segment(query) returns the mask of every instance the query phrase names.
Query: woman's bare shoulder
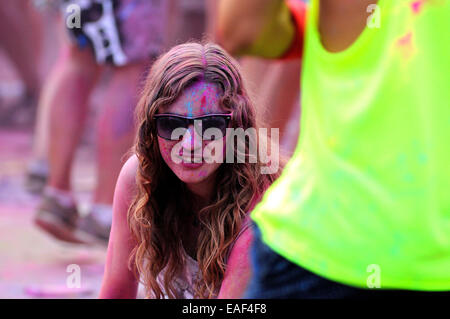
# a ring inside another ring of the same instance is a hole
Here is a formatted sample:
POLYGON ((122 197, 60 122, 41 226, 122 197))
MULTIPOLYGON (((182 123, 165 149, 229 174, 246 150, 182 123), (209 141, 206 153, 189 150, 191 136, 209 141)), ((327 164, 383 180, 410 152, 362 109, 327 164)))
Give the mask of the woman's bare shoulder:
POLYGON ((120 174, 122 178, 126 181, 128 185, 135 185, 136 183, 136 175, 138 170, 139 162, 137 157, 134 153, 132 156, 130 156, 123 166, 120 174))
POLYGON ((132 196, 137 191, 136 177, 138 169, 139 163, 137 156, 134 154, 128 158, 128 159, 124 164, 122 168, 118 179, 117 186, 120 190, 125 192, 127 194, 126 198, 132 196))

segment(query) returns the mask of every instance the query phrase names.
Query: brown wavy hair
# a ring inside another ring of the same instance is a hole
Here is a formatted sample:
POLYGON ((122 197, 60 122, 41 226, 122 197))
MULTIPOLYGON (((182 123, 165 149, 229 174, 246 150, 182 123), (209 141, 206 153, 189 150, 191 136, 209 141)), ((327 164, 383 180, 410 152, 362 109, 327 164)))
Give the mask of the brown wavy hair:
MULTIPOLYGON (((137 243, 130 257, 130 267, 144 284, 148 295, 151 291, 153 297, 163 298, 165 292, 169 298, 180 298, 173 284, 174 277, 182 271, 186 264, 184 250, 180 234, 185 231, 193 212, 192 196, 184 183, 178 179, 163 160, 159 149, 154 118, 158 110, 173 103, 186 88, 197 81, 203 81, 217 85, 221 90, 220 105, 224 110, 232 112, 231 128, 259 128, 255 110, 243 86, 243 82, 237 62, 226 53, 220 46, 210 43, 186 43, 175 47, 157 59, 153 65, 146 79, 137 108, 137 136, 134 148, 139 164, 137 175, 137 194, 128 212, 128 224, 137 243), (159 274, 163 274, 163 281, 158 280, 159 274)), ((243 224, 250 211, 279 173, 269 175, 261 173, 262 162, 250 163, 247 156, 245 163, 226 163, 219 166, 213 197, 209 204, 196 213, 201 229, 197 237, 197 259, 202 279, 195 282, 195 298, 214 298, 219 290, 225 273, 227 255, 243 224)), ((248 155, 249 139, 245 140, 245 150, 248 155)))

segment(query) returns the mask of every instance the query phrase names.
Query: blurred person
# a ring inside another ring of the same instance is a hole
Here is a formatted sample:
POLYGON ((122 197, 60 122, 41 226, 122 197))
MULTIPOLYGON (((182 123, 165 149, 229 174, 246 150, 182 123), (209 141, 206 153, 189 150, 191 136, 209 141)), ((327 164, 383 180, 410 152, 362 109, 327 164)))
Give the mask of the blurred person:
MULTIPOLYGON (((46 97, 40 96, 36 102, 37 108, 36 112, 33 139, 32 143, 33 147, 32 153, 34 158, 28 163, 25 176, 25 189, 33 194, 40 195, 44 188, 48 178, 49 171, 48 162, 49 117, 49 104, 46 97)), ((59 54, 61 43, 65 41, 66 34, 61 26, 60 5, 60 0, 28 0, 32 2, 41 19, 42 23, 42 62, 41 70, 43 83, 48 82, 48 78, 47 73, 44 78, 44 69, 46 73, 53 68, 59 54)), ((47 95, 45 89, 43 94, 47 95)))
MULTIPOLYGON (((59 130, 64 130, 67 135, 52 139, 56 146, 54 152, 50 142, 50 165, 55 167, 50 175, 43 202, 36 223, 61 240, 72 242, 107 242, 111 223, 111 206, 115 182, 121 165, 120 159, 131 144, 132 135, 131 124, 132 110, 142 68, 164 48, 171 44, 195 38, 200 39, 204 33, 206 15, 203 0, 192 2, 178 0, 162 1, 124 0, 110 3, 114 11, 111 18, 115 19, 119 42, 115 43, 111 31, 115 25, 106 19, 104 12, 100 20, 101 7, 107 12, 104 2, 91 1, 89 6, 83 9, 81 16, 93 21, 86 24, 87 36, 82 29, 71 29, 74 40, 78 43, 78 48, 71 46, 75 53, 66 53, 71 61, 78 61, 85 68, 83 73, 79 67, 73 67, 83 84, 72 90, 79 93, 74 93, 80 101, 67 104, 68 109, 75 111, 80 120, 74 129, 67 131, 66 123, 58 124, 59 130), (87 217, 79 221, 75 202, 70 191, 70 169, 76 147, 87 112, 87 100, 104 67, 98 67, 106 62, 113 63, 113 75, 107 88, 105 105, 99 119, 98 146, 98 179, 92 211, 87 217), (102 42, 105 35, 101 32, 92 32, 92 25, 100 21, 100 25, 110 29, 107 33, 110 43, 104 47, 102 42), (105 55, 109 45, 115 52, 109 56, 105 55), (83 49, 90 46, 94 48, 94 54, 83 49), (65 203, 65 213, 61 216, 61 203, 65 203), (65 152, 63 156, 58 155, 64 147, 65 152), (80 109, 74 105, 84 104, 80 109), (131 56, 134 61, 126 61, 131 56), (71 142, 65 143, 68 138, 71 142), (54 199, 59 198, 59 202, 54 199)), ((42 109, 51 108, 52 103, 48 102, 56 92, 49 83, 48 89, 42 98, 42 109)), ((48 82, 61 83, 59 67, 55 67, 55 71, 48 82)), ((39 193, 39 184, 46 180, 45 169, 43 174, 35 174, 36 189, 39 193)), ((55 125, 57 118, 66 112, 59 107, 59 112, 51 111, 50 121, 55 125)), ((67 68, 67 58, 61 57, 61 69, 67 68)), ((72 82, 77 78, 69 76, 65 82, 72 82)), ((45 161, 38 161, 37 165, 45 168, 45 161)), ((66 1, 66 5, 77 3, 77 1, 66 1)), ((65 93, 61 99, 67 98, 65 93)), ((45 121, 45 110, 44 115, 42 121, 45 121)))
POLYGON ((111 1, 77 1, 63 1, 62 10, 66 15, 63 21, 70 36, 62 45, 58 59, 49 75, 41 96, 40 107, 48 108, 49 138, 48 152, 49 176, 35 220, 37 225, 59 239, 75 243, 92 242, 106 243, 109 236, 112 215, 111 210, 115 182, 122 164, 121 159, 132 144, 134 133, 132 116, 140 82, 144 69, 166 46, 168 27, 169 1, 137 1, 133 0, 111 1), (107 67, 111 72, 97 126, 97 184, 93 198, 93 204, 89 214, 80 220, 75 200, 71 188, 71 169, 76 149, 83 131, 88 111, 88 100, 102 73, 107 67), (76 20, 71 19, 73 3, 81 8, 81 27, 76 27, 76 20))
POLYGON ((255 54, 270 58, 302 57, 302 120, 299 141, 295 153, 280 177, 251 214, 256 224, 251 252, 253 275, 245 297, 252 298, 330 298, 428 294, 450 291, 450 199, 448 195, 450 172, 448 164, 450 132, 448 122, 450 116, 448 83, 450 47, 442 38, 442 31, 448 29, 450 18, 450 1, 372 0, 312 0, 307 13, 303 4, 295 1, 269 0, 227 1, 221 1, 217 37, 229 52, 255 54))
POLYGON ((148 76, 137 107, 137 137, 133 154, 123 167, 116 186, 113 214, 113 222, 104 277, 100 294, 100 298, 135 298, 139 280, 143 281, 149 298, 237 298, 242 296, 249 276, 248 249, 252 234, 248 221, 248 213, 279 173, 263 174, 261 168, 264 162, 257 154, 257 161, 249 162, 250 139, 245 139, 245 163, 236 163, 237 152, 226 132, 229 128, 258 129, 256 111, 245 89, 237 63, 219 46, 209 43, 186 43, 173 48, 155 62, 148 76), (215 156, 222 157, 230 150, 234 162, 210 161, 206 148, 215 148, 215 156), (207 138, 208 130, 216 130, 212 139, 207 138), (200 156, 196 162, 197 152, 200 156))
MULTIPOLYGON (((33 158, 29 163, 27 167, 25 179, 25 187, 27 191, 36 194, 41 194, 44 186, 48 177, 48 130, 49 122, 48 105, 45 101, 46 99, 40 96, 36 102, 37 110, 34 118, 33 151, 32 149, 33 158)), ((45 83, 48 71, 52 68, 58 56, 61 42, 63 42, 66 35, 64 28, 60 27, 61 20, 60 0, 27 0, 32 3, 34 8, 38 15, 41 22, 41 32, 42 36, 41 43, 42 50, 41 51, 42 58, 40 67, 41 81, 45 83)))
MULTIPOLYGON (((212 39, 214 27, 214 19, 211 14, 215 11, 215 0, 169 0, 165 3, 165 7, 168 12, 163 14, 167 20, 165 27, 166 31, 162 35, 166 42, 172 45, 176 43, 181 43, 190 39, 199 39, 207 35, 208 38, 212 39)), ((33 145, 35 158, 29 165, 26 183, 26 186, 29 191, 36 194, 41 194, 48 178, 48 163, 47 159, 48 147, 47 126, 48 128, 48 104, 45 97, 41 99, 35 131, 35 137, 33 145)), ((40 10, 58 8, 62 0, 35 0, 34 3, 40 10)), ((138 3, 143 0, 134 0, 128 7, 125 12, 138 3)), ((73 1, 69 3, 66 4, 77 3, 73 1)))
POLYGON ((0 7, 0 46, 14 66, 20 78, 24 85, 24 92, 19 102, 2 110, 0 122, 4 124, 9 124, 19 121, 26 123, 30 122, 34 117, 37 106, 36 107, 41 85, 40 72, 42 32, 42 22, 40 17, 34 9, 29 0, 18 0, 14 1, 3 1, 0 7))

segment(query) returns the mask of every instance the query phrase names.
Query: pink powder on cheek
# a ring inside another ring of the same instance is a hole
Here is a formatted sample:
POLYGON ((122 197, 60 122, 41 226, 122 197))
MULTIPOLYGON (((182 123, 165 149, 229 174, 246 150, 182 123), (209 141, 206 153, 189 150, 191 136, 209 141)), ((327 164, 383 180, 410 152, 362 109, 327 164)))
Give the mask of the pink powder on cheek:
POLYGON ((208 172, 207 172, 206 168, 205 170, 200 170, 199 174, 198 172, 198 177, 203 178, 201 177, 206 177, 208 172))
POLYGON ((174 145, 175 145, 175 142, 165 140, 159 137, 158 138, 158 142, 160 153, 163 159, 167 162, 172 162, 171 155, 172 150, 174 145))
POLYGON ((164 143, 161 143, 160 146, 160 150, 161 154, 165 159, 168 156, 170 156, 171 148, 171 147, 164 143))

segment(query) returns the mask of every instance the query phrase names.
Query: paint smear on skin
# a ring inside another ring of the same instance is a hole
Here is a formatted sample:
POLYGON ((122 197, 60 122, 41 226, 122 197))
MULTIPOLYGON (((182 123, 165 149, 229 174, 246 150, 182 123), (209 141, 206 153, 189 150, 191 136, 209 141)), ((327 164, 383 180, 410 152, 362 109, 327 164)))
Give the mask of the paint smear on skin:
POLYGON ((193 105, 198 103, 201 111, 205 114, 214 113, 210 108, 216 103, 216 100, 220 99, 220 94, 216 90, 215 85, 208 83, 200 82, 192 86, 194 87, 189 88, 190 101, 186 102, 185 105, 188 116, 193 116, 193 105))
MULTIPOLYGON (((180 100, 167 109, 167 112, 193 117, 199 115, 205 115, 213 113, 221 113, 223 112, 218 105, 221 95, 216 85, 211 83, 203 82, 198 82, 187 88, 180 97, 180 100)), ((169 166, 180 179, 185 182, 189 181, 198 182, 208 177, 215 170, 218 165, 217 164, 207 163, 200 169, 190 170, 191 169, 186 169, 179 165, 175 165, 171 159, 172 149, 176 143, 162 140, 158 137, 160 152, 163 158, 169 166)), ((179 150, 179 155, 182 155, 182 147, 179 150)), ((204 146, 209 142, 203 140, 204 146)))
POLYGON ((208 171, 206 170, 200 170, 199 174, 198 172, 198 177, 203 178, 201 177, 206 177, 208 173, 208 171))
POLYGON ((203 110, 205 109, 206 105, 206 98, 204 94, 201 99, 200 109, 201 108, 203 110))
POLYGON ((192 117, 193 115, 192 101, 188 101, 186 104, 186 106, 187 112, 189 117, 192 117))

